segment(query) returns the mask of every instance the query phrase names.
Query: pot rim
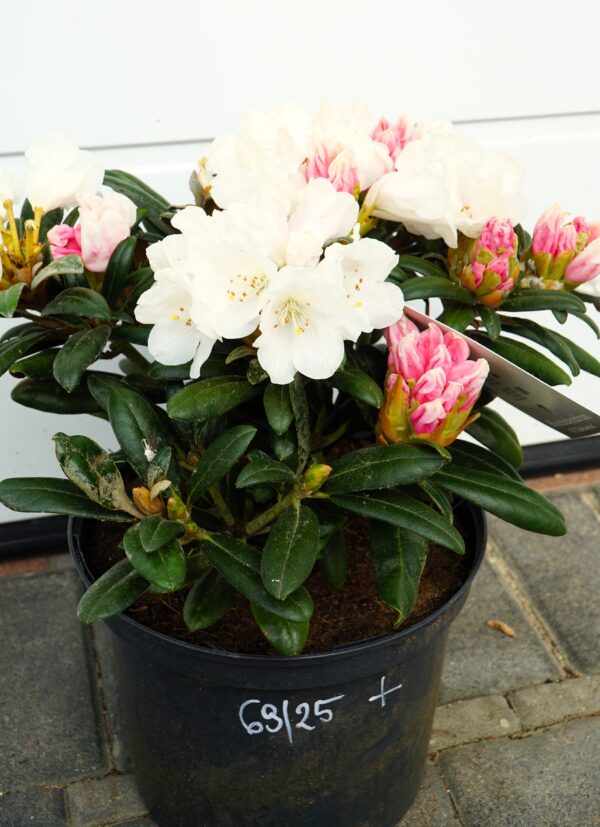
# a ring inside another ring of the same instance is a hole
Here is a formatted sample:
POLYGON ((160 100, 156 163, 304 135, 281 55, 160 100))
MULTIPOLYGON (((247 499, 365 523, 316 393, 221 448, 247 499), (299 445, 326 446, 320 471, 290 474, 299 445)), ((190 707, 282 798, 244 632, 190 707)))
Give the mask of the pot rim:
MULTIPOLYGON (((116 620, 124 624, 131 633, 153 638, 175 651, 189 656, 206 658, 226 664, 253 667, 269 667, 273 669, 289 669, 314 666, 335 660, 339 661, 362 653, 401 643, 434 624, 465 598, 484 557, 487 541, 487 525, 483 509, 463 501, 459 507, 466 510, 469 514, 473 538, 472 539, 474 552, 471 570, 461 587, 440 607, 431 614, 406 629, 379 635, 356 642, 341 645, 327 652, 286 656, 259 655, 231 652, 190 643, 164 634, 142 624, 124 613, 105 619, 109 623, 116 620)), ((69 550, 78 572, 87 588, 95 581, 88 568, 80 543, 80 534, 83 524, 91 519, 69 516, 67 534, 69 550)))

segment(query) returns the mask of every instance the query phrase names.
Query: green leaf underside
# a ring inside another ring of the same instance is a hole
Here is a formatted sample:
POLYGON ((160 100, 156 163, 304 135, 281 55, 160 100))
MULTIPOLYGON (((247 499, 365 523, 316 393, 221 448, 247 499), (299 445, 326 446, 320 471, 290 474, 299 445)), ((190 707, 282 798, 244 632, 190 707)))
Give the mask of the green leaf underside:
POLYGON ((523 452, 515 432, 499 413, 488 408, 484 408, 477 419, 467 428, 467 433, 491 451, 502 457, 511 465, 516 468, 520 467, 523 462, 523 452))
POLYGON ((53 363, 53 374, 55 379, 67 392, 71 392, 78 384, 84 372, 102 353, 110 335, 110 327, 106 325, 101 325, 95 328, 80 331, 70 336, 60 350, 53 363))
POLYGON ((77 611, 79 619, 83 622, 88 624, 117 615, 133 604, 147 589, 148 584, 131 565, 129 561, 125 559, 117 563, 96 581, 85 593, 80 600, 77 611))
POLYGON ((44 512, 111 521, 128 522, 133 518, 124 513, 106 509, 91 500, 76 486, 68 480, 51 478, 9 478, 0 482, 0 502, 13 510, 28 513, 44 512))
POLYGON ((332 496, 331 501, 340 508, 363 517, 379 520, 413 532, 422 536, 433 542, 448 548, 458 553, 464 553, 464 541, 459 532, 434 510, 413 498, 398 491, 387 491, 368 494, 345 494, 332 496))
POLYGON ((341 493, 373 490, 410 484, 433 474, 444 465, 444 459, 437 453, 427 447, 406 445, 391 445, 365 448, 354 451, 332 462, 332 472, 323 488, 326 493, 341 493))
POLYGON ((269 611, 260 605, 253 603, 251 606, 253 615, 257 624, 266 638, 277 651, 286 656, 294 656, 300 654, 308 637, 310 625, 309 620, 301 621, 291 621, 269 611))
POLYGON ((375 586, 380 597, 389 605, 399 612, 399 621, 403 621, 411 611, 416 601, 420 580, 429 549, 426 539, 405 529, 376 520, 371 520, 369 526, 369 546, 373 566, 375 586))
POLYGON ((312 571, 317 554, 319 539, 319 522, 313 511, 302 505, 291 506, 285 509, 279 516, 270 531, 261 559, 261 575, 264 586, 271 595, 279 600, 283 600, 303 584, 312 571))
POLYGON ((452 464, 439 472, 435 478, 444 488, 507 521, 527 530, 554 536, 561 536, 567 531, 564 519, 556 507, 537 492, 520 483, 502 476, 458 467, 452 464))
POLYGON ((185 580, 187 568, 185 555, 181 546, 178 541, 174 539, 150 554, 145 550, 140 537, 140 524, 135 524, 127 530, 123 538, 123 546, 128 559, 135 569, 149 582, 165 589, 174 590, 181 586, 185 580))
POLYGON ((49 263, 48 265, 38 271, 32 279, 31 289, 34 290, 48 278, 63 275, 80 275, 84 273, 84 266, 81 257, 77 255, 67 255, 49 263))
POLYGON ((193 472, 190 484, 190 501, 194 501, 203 494, 214 484, 221 480, 245 452, 256 433, 256 428, 246 425, 240 425, 226 431, 214 440, 201 457, 193 472))
POLYGON ((170 417, 187 421, 204 421, 211 418, 221 416, 257 395, 258 388, 249 384, 245 377, 229 376, 222 376, 202 380, 192 383, 173 396, 168 402, 167 409, 170 417))
POLYGON ((236 600, 236 590, 212 567, 201 575, 201 576, 194 584, 186 598, 183 609, 183 619, 189 631, 196 631, 210 627, 228 612, 236 600))
POLYGON ((264 587, 260 573, 260 553, 251 546, 226 535, 212 534, 210 540, 202 541, 200 545, 202 550, 213 565, 230 584, 252 602, 281 617, 298 622, 309 620, 312 614, 313 606, 310 596, 304 588, 300 588, 285 600, 278 600, 268 593, 264 587))

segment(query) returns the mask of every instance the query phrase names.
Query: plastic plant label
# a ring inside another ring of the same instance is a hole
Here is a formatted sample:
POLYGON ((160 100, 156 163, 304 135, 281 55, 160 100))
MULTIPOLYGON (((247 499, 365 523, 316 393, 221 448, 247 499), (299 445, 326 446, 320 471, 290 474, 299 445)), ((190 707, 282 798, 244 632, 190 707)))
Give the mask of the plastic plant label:
POLYGON ((463 338, 468 344, 471 356, 484 359, 489 363, 490 369, 486 384, 494 394, 530 416, 571 438, 589 436, 600 432, 600 416, 574 401, 532 375, 467 336, 432 318, 409 307, 405 307, 405 315, 419 327, 423 328, 433 323, 444 332, 450 332, 463 338))

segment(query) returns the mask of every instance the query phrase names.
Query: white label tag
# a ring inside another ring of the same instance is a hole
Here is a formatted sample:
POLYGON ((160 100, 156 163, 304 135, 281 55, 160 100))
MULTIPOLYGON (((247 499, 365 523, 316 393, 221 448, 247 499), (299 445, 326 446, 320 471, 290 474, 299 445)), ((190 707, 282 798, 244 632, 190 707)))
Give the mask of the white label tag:
POLYGON ((489 363, 490 369, 486 384, 496 395, 537 420, 572 438, 592 435, 600 432, 600 416, 565 396, 553 388, 469 337, 426 315, 405 305, 405 313, 419 328, 425 328, 432 322, 444 332, 450 332, 460 336, 467 342, 472 357, 485 359, 489 363))

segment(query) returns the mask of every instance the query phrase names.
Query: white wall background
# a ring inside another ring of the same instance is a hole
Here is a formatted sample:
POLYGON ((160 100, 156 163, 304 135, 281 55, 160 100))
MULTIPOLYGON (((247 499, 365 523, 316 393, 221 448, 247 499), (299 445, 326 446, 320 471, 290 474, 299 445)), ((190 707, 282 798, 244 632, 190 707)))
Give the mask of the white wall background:
MULTIPOLYGON (((597 46, 600 12, 598 0, 581 0, 575 7, 560 0, 504 0, 500 5, 489 0, 381 0, 377 4, 350 0, 254 0, 220 0, 219 4, 185 0, 44 0, 22 0, 6 12, 2 54, 4 69, 0 161, 21 164, 19 154, 41 130, 67 129, 83 146, 95 149, 107 168, 121 167, 141 176, 175 203, 187 203, 189 171, 215 133, 236 129, 241 109, 274 108, 289 99, 311 109, 322 99, 362 98, 390 118, 407 110, 417 117, 451 118, 470 136, 515 154, 526 165, 530 225, 552 201, 589 218, 600 218, 600 51, 597 46)), ((0 379, 0 420, 3 438, 0 476, 57 474, 50 437, 56 430, 87 433, 107 445, 112 445, 107 424, 90 417, 54 417, 17 406, 8 397, 14 379, 0 379)), ((556 432, 501 404, 526 444, 561 438, 556 432)), ((566 393, 600 413, 600 379, 580 375, 566 393)), ((582 323, 572 323, 565 333, 599 354, 600 345, 582 323)), ((0 508, 0 520, 20 518, 0 508)))

